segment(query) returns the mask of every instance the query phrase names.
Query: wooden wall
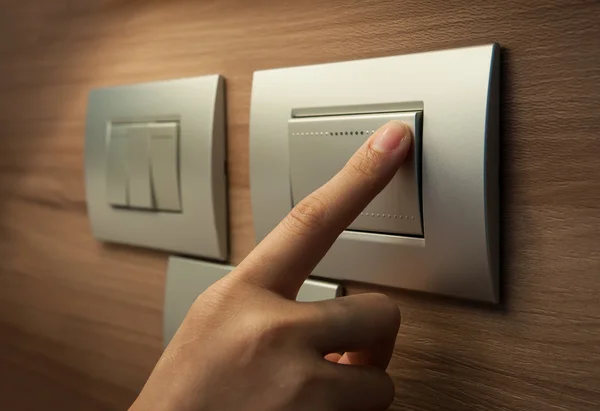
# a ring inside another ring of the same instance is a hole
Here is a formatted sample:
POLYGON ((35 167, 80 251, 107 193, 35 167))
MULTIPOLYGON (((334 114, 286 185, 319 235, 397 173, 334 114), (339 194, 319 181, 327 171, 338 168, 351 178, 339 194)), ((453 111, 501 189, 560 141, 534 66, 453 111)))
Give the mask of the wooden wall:
MULTIPOLYGON (((596 0, 521 0, 291 1, 204 0, 200 1, 118 0, 0 0, 0 410, 124 410, 132 402, 160 354, 166 254, 100 243, 92 239, 86 213, 83 176, 83 140, 87 93, 93 87, 219 73, 227 78, 232 258, 236 264, 254 247, 248 176, 248 127, 251 78, 254 70, 433 50, 498 41, 503 47, 502 199, 504 304, 492 308, 395 290, 383 290, 396 299, 403 310, 403 324, 390 370, 398 386, 393 410, 600 410, 600 3, 596 0)), ((363 285, 350 285, 351 292, 373 289, 363 285)))

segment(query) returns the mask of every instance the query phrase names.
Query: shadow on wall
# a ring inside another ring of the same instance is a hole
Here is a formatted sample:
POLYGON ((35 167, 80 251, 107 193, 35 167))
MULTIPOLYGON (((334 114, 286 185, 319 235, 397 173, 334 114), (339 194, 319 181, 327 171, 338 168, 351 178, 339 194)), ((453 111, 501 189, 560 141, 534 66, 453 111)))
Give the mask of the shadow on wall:
MULTIPOLYGON (((21 410, 41 399, 63 409, 79 403, 86 409, 107 409, 106 404, 126 404, 131 401, 132 392, 151 368, 157 350, 147 342, 153 336, 132 332, 140 342, 131 359, 139 368, 127 367, 114 374, 114 380, 102 379, 107 365, 120 360, 105 357, 104 341, 111 341, 113 346, 128 346, 127 337, 110 335, 116 329, 126 330, 132 317, 159 330, 158 315, 142 304, 127 318, 119 318, 109 306, 92 321, 86 321, 94 312, 94 304, 78 294, 80 290, 104 282, 107 289, 120 281, 109 276, 100 279, 91 268, 106 254, 88 245, 93 241, 86 217, 83 165, 84 130, 88 92, 99 83, 110 80, 121 67, 99 63, 122 38, 123 27, 150 6, 159 5, 158 1, 72 1, 3 2, 0 22, 0 120, 2 124, 0 152, 0 348, 0 379, 10 382, 0 392, 5 408, 14 409, 10 404, 18 399, 21 410), (43 380, 48 373, 58 380, 72 382, 67 396, 49 379, 43 380), (95 387, 104 392, 103 398, 94 402, 88 395, 95 387), (26 383, 31 396, 22 396, 17 392, 26 383)), ((103 265, 104 269, 117 266, 115 250, 107 249, 112 254, 103 265)), ((152 279, 139 286, 140 294, 152 286, 152 279)), ((149 257, 138 252, 131 260, 147 261, 149 257)), ((149 298, 147 305, 158 305, 149 298)))
MULTIPOLYGON (((82 168, 84 124, 89 89, 96 86, 95 82, 107 77, 100 70, 107 65, 96 64, 102 50, 118 39, 123 26, 147 7, 160 3, 155 0, 138 1, 40 2, 30 6, 6 7, 0 16, 1 37, 0 42, 1 77, 0 88, 0 117, 4 126, 0 154, 0 217, 2 221, 11 217, 6 208, 11 199, 39 202, 57 207, 70 206, 84 211, 86 206, 82 203, 83 175, 72 176, 72 166, 82 168), (54 156, 43 156, 44 152, 54 152, 54 156)), ((4 225, 1 240, 10 240, 10 233, 4 225)))

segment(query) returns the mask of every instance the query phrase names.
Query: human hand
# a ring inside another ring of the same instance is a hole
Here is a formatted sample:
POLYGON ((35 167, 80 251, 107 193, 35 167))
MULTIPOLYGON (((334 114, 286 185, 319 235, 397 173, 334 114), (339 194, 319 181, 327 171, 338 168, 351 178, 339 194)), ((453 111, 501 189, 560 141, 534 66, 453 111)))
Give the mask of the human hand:
POLYGON ((410 151, 412 136, 406 124, 393 121, 379 128, 363 145, 336 176, 298 204, 278 226, 257 246, 237 268, 198 297, 181 326, 160 359, 141 393, 129 411, 209 411, 386 410, 394 399, 394 384, 385 371, 392 354, 400 322, 400 312, 392 300, 381 294, 354 295, 315 303, 301 303, 294 301, 300 287, 340 234, 390 181, 410 151))

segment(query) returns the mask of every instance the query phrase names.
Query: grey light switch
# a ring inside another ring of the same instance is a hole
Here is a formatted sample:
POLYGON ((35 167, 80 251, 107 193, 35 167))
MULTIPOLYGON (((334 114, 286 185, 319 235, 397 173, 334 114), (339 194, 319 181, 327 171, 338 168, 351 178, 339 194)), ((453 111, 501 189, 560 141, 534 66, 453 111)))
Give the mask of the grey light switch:
POLYGON ((414 123, 422 132, 415 131, 417 147, 412 168, 405 163, 394 179, 340 235, 312 273, 319 277, 368 283, 495 303, 499 301, 500 282, 499 245, 499 176, 501 47, 497 44, 487 44, 481 46, 287 68, 277 68, 255 72, 253 77, 250 116, 249 151, 251 199, 256 242, 260 242, 302 198, 334 174, 373 130, 384 123, 383 116, 406 115, 421 112, 423 119, 414 123))
POLYGON ((159 249, 216 260, 225 261, 229 258, 228 233, 225 108, 224 79, 218 75, 206 76, 118 86, 91 90, 89 99, 85 141, 85 171, 86 201, 93 234, 99 240, 159 249))
POLYGON ((410 127, 414 135, 414 146, 410 157, 400 169, 385 189, 371 202, 347 229, 376 233, 418 236, 423 236, 420 200, 421 112, 399 112, 397 113, 346 115, 334 115, 311 117, 296 117, 289 120, 290 167, 292 198, 294 205, 325 183, 337 173, 354 153, 376 129, 391 120, 403 121, 410 127))
POLYGON ((108 140, 107 151, 106 195, 108 203, 113 206, 127 206, 128 203, 126 158, 128 146, 126 130, 121 127, 113 127, 111 130, 111 135, 108 140))
POLYGON ((181 211, 179 175, 178 170, 178 131, 176 123, 158 123, 149 129, 150 139, 150 156, 152 188, 157 209, 163 211, 181 211))
POLYGON ((127 142, 128 147, 127 152, 126 162, 128 173, 129 207, 136 208, 149 209, 153 208, 153 202, 151 188, 151 181, 148 142, 148 134, 146 126, 133 126, 128 129, 127 142))

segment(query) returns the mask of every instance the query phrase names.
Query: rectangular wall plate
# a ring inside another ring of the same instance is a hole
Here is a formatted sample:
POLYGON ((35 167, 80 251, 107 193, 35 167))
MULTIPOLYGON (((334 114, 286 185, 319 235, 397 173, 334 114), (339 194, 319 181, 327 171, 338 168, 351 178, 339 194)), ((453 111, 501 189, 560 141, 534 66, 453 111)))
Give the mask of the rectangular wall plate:
POLYGON ((220 75, 208 76, 106 88, 92 90, 89 98, 85 144, 85 173, 87 206, 94 236, 102 240, 160 249, 224 261, 228 259, 227 192, 225 159, 226 153, 224 81, 220 75))
MULTIPOLYGON (((291 168, 294 161, 288 137, 290 122, 299 117, 422 111, 421 196, 423 238, 376 232, 344 231, 313 273, 320 277, 366 282, 489 302, 498 302, 498 273, 499 229, 498 225, 499 45, 489 45, 400 56, 254 72, 252 93, 250 128, 250 167, 251 197, 256 240, 261 241, 293 207, 291 168)), ((313 150, 317 156, 321 146, 315 142, 313 150)))
MULTIPOLYGON (((231 272, 235 267, 228 265, 217 264, 179 257, 171 257, 168 264, 166 284, 163 329, 163 336, 164 346, 168 345, 192 305, 198 296, 213 284, 231 272)), ((298 294, 297 301, 310 302, 332 299, 342 295, 343 291, 340 285, 333 283, 310 279, 305 281, 298 294)))

